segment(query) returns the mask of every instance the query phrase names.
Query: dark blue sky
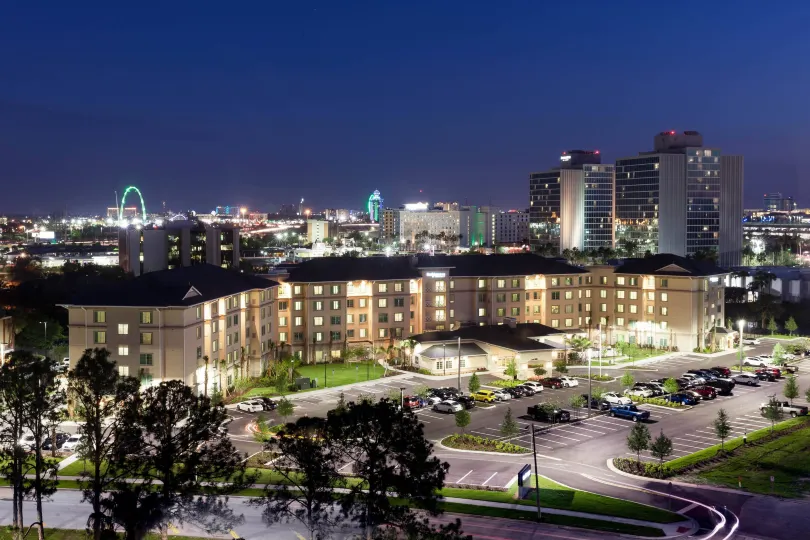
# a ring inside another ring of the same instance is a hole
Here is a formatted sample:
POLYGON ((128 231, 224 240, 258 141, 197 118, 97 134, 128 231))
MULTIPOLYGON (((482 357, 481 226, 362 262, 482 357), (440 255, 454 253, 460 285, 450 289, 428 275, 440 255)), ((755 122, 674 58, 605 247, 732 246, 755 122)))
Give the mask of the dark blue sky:
POLYGON ((806 0, 771 3, 719 0, 692 2, 593 1, 378 1, 138 2, 125 9, 120 2, 8 1, 3 3, 0 32, 0 211, 102 211, 128 183, 142 187, 148 207, 211 209, 215 204, 245 204, 265 210, 303 197, 315 207, 358 207, 373 189, 380 189, 389 205, 424 198, 527 207, 527 173, 553 166, 561 149, 599 148, 607 161, 650 149, 654 133, 666 129, 702 131, 706 144, 746 157, 746 205, 759 205, 764 190, 782 190, 810 207, 810 4, 806 0))

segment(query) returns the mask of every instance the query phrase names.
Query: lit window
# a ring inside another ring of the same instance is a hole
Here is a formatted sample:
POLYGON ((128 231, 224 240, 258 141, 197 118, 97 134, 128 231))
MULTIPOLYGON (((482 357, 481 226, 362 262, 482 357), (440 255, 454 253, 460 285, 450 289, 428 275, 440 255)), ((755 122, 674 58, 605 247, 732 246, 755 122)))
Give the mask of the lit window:
POLYGON ((387 299, 385 298, 379 298, 378 301, 378 307, 381 308, 386 308, 387 306, 387 299))
POLYGON ((616 294, 617 299, 624 299, 625 297, 625 291, 623 290, 618 290, 616 294))
POLYGON ((106 321, 106 312, 104 311, 94 311, 93 314, 93 322, 96 323, 105 323, 106 321))
POLYGON ((668 300, 668 293, 660 293, 660 298, 661 302, 667 302, 668 300))
POLYGON ((445 292, 446 289, 444 281, 436 281, 435 284, 435 291, 438 292, 445 292))
POLYGON ((294 302, 294 310, 299 311, 303 309, 303 302, 299 300, 294 302))
POLYGON ((668 307, 662 306, 660 309, 660 313, 663 317, 664 316, 668 315, 668 307))
POLYGON ((503 279, 498 279, 497 282, 497 288, 504 288, 505 286, 505 280, 503 279))
POLYGON ((397 322, 402 322, 404 319, 404 313, 399 312, 394 314, 394 321, 397 322))
POLYGON ((128 377, 129 375, 129 366, 118 365, 118 370, 120 378, 121 377, 128 377))
POLYGON ((321 332, 316 332, 314 335, 314 341, 318 342, 322 342, 323 340, 323 333, 321 332))
POLYGON ((445 321, 446 319, 446 315, 445 310, 441 309, 435 311, 435 320, 438 321, 445 321))
POLYGON ((603 312, 607 312, 607 304, 603 303, 601 304, 600 305, 600 311, 603 312))
POLYGON ((394 285, 394 291, 397 292, 403 292, 404 288, 404 286, 402 282, 396 282, 394 285))
POLYGON ((366 308, 367 306, 367 299, 363 298, 360 298, 358 302, 359 308, 366 308))
POLYGON ((479 317, 483 317, 486 316, 487 312, 486 313, 486 308, 478 308, 478 315, 479 317))
POLYGON ((324 317, 317 316, 313 318, 313 325, 316 326, 323 326, 324 317))
POLYGON ((302 287, 300 285, 296 285, 293 287, 293 291, 295 295, 300 295, 302 291, 302 287))
POLYGON ((279 326, 287 326, 287 317, 285 316, 280 316, 279 319, 279 326))
POLYGON ((666 330, 668 327, 668 322, 666 321, 660 321, 660 326, 661 330, 666 330))
POLYGON ((149 311, 144 311, 140 312, 140 323, 143 324, 151 324, 152 322, 152 313, 149 311))
POLYGON ((94 342, 96 344, 105 344, 106 342, 106 332, 104 331, 95 331, 93 332, 94 342))
POLYGON ((573 297, 573 291, 565 291, 565 295, 564 296, 566 300, 571 300, 573 297))
POLYGON ((119 345, 118 348, 118 355, 121 356, 128 356, 129 352, 129 349, 127 345, 119 345))
POLYGON ((478 282, 478 288, 485 288, 486 286, 486 280, 484 279, 479 279, 478 282))
POLYGON ((618 317, 617 316, 616 321, 617 326, 624 326, 624 323, 625 321, 623 317, 618 317))
POLYGON ((559 328, 559 320, 557 319, 552 319, 551 322, 551 327, 554 328, 559 328))
POLYGON ((303 324, 303 317, 299 316, 297 316, 294 318, 294 322, 295 326, 302 326, 303 324))
POLYGON ((354 323, 354 315, 352 314, 347 314, 346 321, 347 319, 347 324, 351 324, 354 323))
POLYGON ((366 338, 367 336, 367 329, 363 328, 360 328, 359 331, 359 338, 366 338))
POLYGON ((559 314, 560 312, 560 306, 558 305, 551 305, 551 313, 554 314, 559 314))
POLYGON ((141 332, 140 335, 140 343, 144 345, 152 345, 153 341, 152 340, 153 335, 152 332, 141 332))
POLYGON ((621 276, 616 278, 616 284, 619 285, 625 285, 625 277, 621 276))
POLYGON ((607 298, 607 292, 605 289, 601 289, 603 290, 600 290, 600 298, 607 298))
POLYGON ((638 295, 637 291, 630 291, 629 294, 629 299, 632 300, 637 300, 638 296, 638 295))
POLYGON ((338 300, 333 300, 331 303, 331 309, 334 310, 340 310, 340 301, 338 300))
POLYGON ((638 311, 638 306, 634 304, 631 304, 629 307, 629 312, 633 314, 637 313, 638 311))
POLYGON ((318 295, 322 295, 323 293, 323 286, 321 285, 317 285, 313 286, 313 294, 318 295))
POLYGON ((559 286, 559 278, 555 277, 552 277, 551 280, 551 286, 559 286))
POLYGON ((340 285, 332 285, 331 288, 331 293, 332 295, 336 295, 340 294, 340 285))
POLYGON ((565 325, 566 327, 570 327, 573 325, 573 321, 571 318, 567 318, 566 320, 565 318, 565 325))
POLYGON ((378 292, 383 293, 387 293, 388 291, 388 284, 386 283, 379 283, 378 286, 378 292))
POLYGON ((279 342, 286 342, 287 340, 287 332, 279 332, 279 342))
POLYGON ((625 305, 623 304, 618 304, 617 303, 616 308, 617 313, 624 313, 625 311, 625 305))
POLYGON ((118 334, 121 335, 127 335, 128 333, 128 324, 118 324, 118 334))
POLYGON ((654 307, 655 306, 649 305, 647 307, 647 313, 650 314, 654 314, 654 307))
POLYGON ((444 307, 445 305, 445 296, 443 295, 436 295, 435 298, 435 307, 444 307))

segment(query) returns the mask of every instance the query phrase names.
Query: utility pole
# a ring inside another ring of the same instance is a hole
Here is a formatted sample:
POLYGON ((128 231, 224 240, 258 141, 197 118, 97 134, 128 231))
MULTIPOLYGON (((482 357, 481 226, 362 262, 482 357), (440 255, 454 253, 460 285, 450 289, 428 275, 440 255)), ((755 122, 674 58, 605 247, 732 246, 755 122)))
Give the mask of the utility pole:
POLYGON ((459 391, 460 393, 461 391, 461 384, 460 380, 461 372, 461 337, 458 337, 458 368, 457 387, 459 391))
POLYGON ((532 434, 532 442, 534 465, 535 488, 535 492, 537 512, 537 521, 540 522, 542 518, 540 495, 539 477, 538 470, 537 460, 536 445, 535 424, 533 422, 531 426, 532 434))

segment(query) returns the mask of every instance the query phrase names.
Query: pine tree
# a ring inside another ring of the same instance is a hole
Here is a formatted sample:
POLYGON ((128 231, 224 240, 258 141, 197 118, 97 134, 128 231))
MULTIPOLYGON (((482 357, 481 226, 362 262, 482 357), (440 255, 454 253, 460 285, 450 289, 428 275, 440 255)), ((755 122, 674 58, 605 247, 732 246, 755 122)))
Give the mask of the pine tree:
POLYGON ((480 384, 480 380, 477 374, 473 373, 468 382, 468 389, 471 394, 477 393, 481 386, 480 384))
POLYGON ((465 408, 455 413, 455 421, 456 427, 460 428, 463 435, 465 429, 469 424, 471 419, 470 414, 465 408))
POLYGON ((626 388, 632 387, 635 383, 635 379, 631 372, 625 372, 623 376, 622 376, 620 380, 620 384, 626 388))
POLYGON ((769 330, 772 336, 773 335, 778 331, 778 326, 774 318, 772 316, 768 321, 767 326, 767 330, 769 330))
POLYGON ((664 460, 673 454, 673 441, 661 431, 658 437, 654 440, 650 446, 650 452, 652 456, 658 459, 661 465, 663 465, 664 460))
POLYGON ((800 392, 797 380, 795 375, 790 374, 786 379, 783 390, 783 395, 789 400, 792 406, 793 399, 799 396, 800 392))
POLYGON ((500 427, 501 434, 505 437, 509 437, 517 435, 519 432, 519 427, 517 423, 513 418, 511 408, 509 407, 506 412, 504 419, 500 427))
POLYGON ((724 451, 724 441, 730 434, 732 430, 729 420, 729 418, 725 410, 721 408, 717 414, 717 418, 714 420, 713 425, 714 431, 716 435, 721 441, 721 451, 724 451))
POLYGON ((797 324, 793 316, 790 316, 785 323, 785 328, 789 333, 792 337, 793 334, 798 328, 797 324))
POLYGON ((634 423, 627 437, 627 446, 630 451, 637 453, 637 460, 640 464, 640 452, 648 449, 650 444, 651 436, 646 425, 640 422, 634 423))

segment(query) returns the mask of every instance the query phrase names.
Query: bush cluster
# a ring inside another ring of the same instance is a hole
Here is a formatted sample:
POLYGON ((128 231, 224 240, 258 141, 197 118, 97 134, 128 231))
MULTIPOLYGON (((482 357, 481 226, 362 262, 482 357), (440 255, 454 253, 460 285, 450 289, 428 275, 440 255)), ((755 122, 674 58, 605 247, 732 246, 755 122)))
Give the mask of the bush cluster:
POLYGON ((673 475, 666 464, 662 464, 650 462, 640 462, 634 459, 626 458, 614 458, 613 463, 615 467, 621 471, 641 476, 659 479, 663 479, 673 475))
POLYGON ((630 398, 636 403, 650 404, 676 409, 682 409, 687 407, 682 404, 668 401, 661 398, 651 397, 653 398, 647 398, 639 396, 634 396, 630 398))
POLYGON ((523 384, 526 380, 495 380, 488 383, 488 385, 503 388, 509 388, 517 386, 523 384))
POLYGON ((522 454, 530 452, 527 448, 507 442, 503 442, 483 437, 466 434, 454 434, 444 439, 443 444, 448 447, 458 449, 468 450, 489 451, 511 454, 522 454))

